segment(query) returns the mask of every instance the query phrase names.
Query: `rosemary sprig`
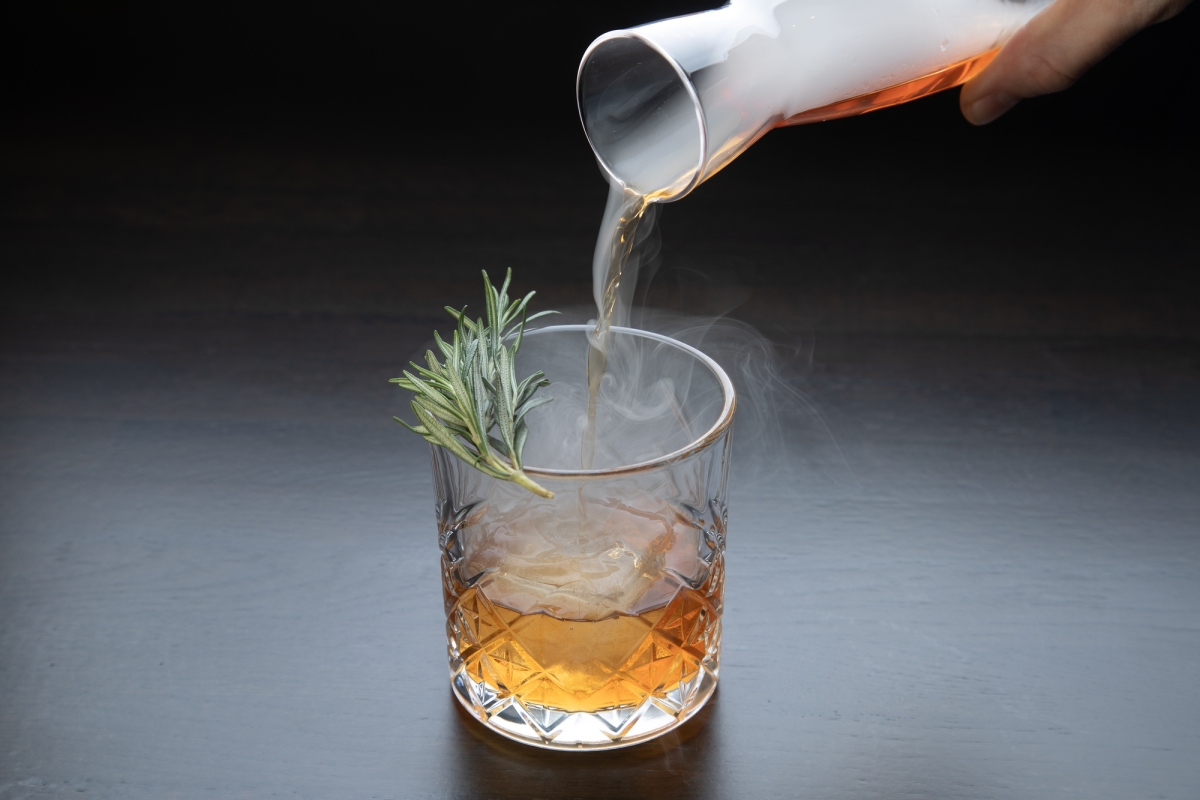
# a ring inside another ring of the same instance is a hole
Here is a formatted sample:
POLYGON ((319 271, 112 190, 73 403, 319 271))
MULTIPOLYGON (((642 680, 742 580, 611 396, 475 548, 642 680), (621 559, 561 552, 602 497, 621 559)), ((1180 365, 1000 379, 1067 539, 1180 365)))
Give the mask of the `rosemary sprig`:
POLYGON ((535 292, 510 302, 507 293, 513 272, 509 269, 502 287, 497 291, 484 270, 486 319, 470 320, 463 310, 445 307, 458 324, 450 344, 434 332, 435 343, 446 361, 440 363, 432 351, 425 352, 426 367, 410 362, 416 374, 407 371, 390 381, 416 394, 410 404, 420 423, 414 427, 396 416, 394 420, 436 446, 441 446, 475 468, 498 479, 512 481, 541 496, 549 499, 555 495, 529 478, 523 471, 521 456, 528 433, 525 416, 532 409, 552 401, 553 397, 534 397, 536 390, 550 383, 539 370, 518 383, 515 372, 515 361, 526 323, 557 311, 544 311, 527 317, 527 307, 535 292), (511 348, 504 343, 515 335, 511 348), (499 439, 490 432, 498 427, 499 439))

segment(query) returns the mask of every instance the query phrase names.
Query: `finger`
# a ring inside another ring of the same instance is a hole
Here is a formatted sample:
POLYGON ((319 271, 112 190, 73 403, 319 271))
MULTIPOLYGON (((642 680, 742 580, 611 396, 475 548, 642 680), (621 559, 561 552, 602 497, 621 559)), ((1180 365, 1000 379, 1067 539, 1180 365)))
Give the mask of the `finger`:
POLYGON ((983 125, 997 118, 1023 99, 1061 91, 1069 87, 1092 66, 1141 28, 1177 13, 1188 1, 1137 0, 1057 0, 1015 35, 1002 49, 989 66, 964 86, 960 96, 961 113, 974 125, 983 125))

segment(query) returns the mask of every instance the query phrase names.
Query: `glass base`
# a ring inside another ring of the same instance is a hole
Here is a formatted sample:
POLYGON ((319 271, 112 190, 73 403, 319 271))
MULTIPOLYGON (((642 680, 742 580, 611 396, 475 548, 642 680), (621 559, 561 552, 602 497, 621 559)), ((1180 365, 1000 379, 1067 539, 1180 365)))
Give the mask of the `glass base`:
POLYGON ((660 696, 651 696, 637 706, 622 706, 596 712, 572 712, 525 702, 511 696, 501 697, 487 684, 473 680, 463 669, 450 676, 454 695, 469 712, 496 733, 519 742, 548 749, 580 751, 612 749, 631 746, 657 737, 679 726, 701 709, 714 693, 718 675, 705 664, 693 679, 660 696))

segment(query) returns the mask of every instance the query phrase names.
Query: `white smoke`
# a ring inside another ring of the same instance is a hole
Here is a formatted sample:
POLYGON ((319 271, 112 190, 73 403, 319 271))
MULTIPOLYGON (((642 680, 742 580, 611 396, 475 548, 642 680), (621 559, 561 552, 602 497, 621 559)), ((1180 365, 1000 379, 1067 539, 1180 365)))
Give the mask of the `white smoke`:
MULTIPOLYGON (((857 484, 818 408, 806 390, 815 350, 815 334, 767 336, 733 315, 752 292, 737 277, 738 271, 696 267, 673 254, 664 259, 661 234, 653 216, 658 204, 651 204, 637 231, 636 241, 622 274, 619 303, 613 316, 621 325, 662 334, 700 350, 721 365, 736 388, 737 400, 731 480, 735 485, 794 479, 849 486, 857 484)), ((716 383, 705 376, 706 369, 686 370, 667 353, 626 336, 612 336, 608 344, 608 362, 600 394, 595 467, 610 467, 650 460, 681 448, 705 432, 719 410, 716 383)), ((546 392, 556 400, 531 414, 526 464, 547 468, 577 468, 587 409, 587 350, 583 341, 573 348, 541 348, 531 336, 521 359, 531 369, 543 369, 553 382, 546 392)), ((565 308, 547 324, 595 324, 596 307, 565 308)))

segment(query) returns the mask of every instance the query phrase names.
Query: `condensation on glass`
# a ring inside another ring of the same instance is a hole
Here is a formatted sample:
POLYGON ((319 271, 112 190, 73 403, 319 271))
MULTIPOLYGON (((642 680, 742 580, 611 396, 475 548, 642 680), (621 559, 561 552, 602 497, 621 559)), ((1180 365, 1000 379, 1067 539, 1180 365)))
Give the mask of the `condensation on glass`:
POLYGON ((586 364, 589 326, 557 326, 527 333, 518 358, 523 373, 534 365, 557 364, 549 373, 556 414, 531 419, 525 471, 556 495, 550 500, 478 472, 440 448, 432 448, 451 682, 458 701, 490 729, 521 742, 555 749, 603 749, 631 745, 665 733, 698 712, 714 691, 719 673, 727 521, 726 489, 735 401, 732 385, 720 366, 693 348, 653 333, 613 327, 609 344, 618 354, 599 394, 595 469, 579 470, 579 420, 587 408, 586 364))
POLYGON ((963 83, 984 66, 1003 44, 1052 0, 735 0, 722 8, 607 33, 591 44, 581 62, 576 83, 580 117, 596 156, 612 180, 654 201, 675 201, 712 176, 772 128, 858 114, 901 103, 963 83))

